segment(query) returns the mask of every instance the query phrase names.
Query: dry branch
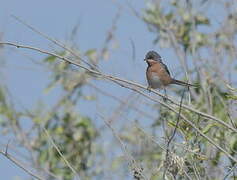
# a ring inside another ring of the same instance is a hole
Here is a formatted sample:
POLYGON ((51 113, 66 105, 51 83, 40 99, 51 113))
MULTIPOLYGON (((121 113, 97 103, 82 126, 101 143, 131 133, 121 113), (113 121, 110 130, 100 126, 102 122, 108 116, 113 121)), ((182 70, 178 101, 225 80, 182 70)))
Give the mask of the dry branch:
MULTIPOLYGON (((132 81, 127 80, 116 77, 111 75, 103 74, 103 73, 87 67, 70 59, 51 52, 37 48, 30 46, 21 45, 13 43, 7 42, 0 42, 0 45, 6 45, 13 46, 18 48, 22 48, 29 49, 45 54, 56 57, 71 64, 81 68, 85 70, 89 73, 96 75, 100 77, 111 81, 121 86, 134 91, 153 101, 158 103, 172 111, 176 113, 176 115, 180 113, 174 108, 170 105, 166 103, 152 97, 137 89, 140 88, 145 90, 148 88, 147 87, 132 81)), ((224 149, 217 144, 206 135, 189 120, 184 116, 185 115, 180 114, 180 117, 186 122, 194 129, 211 144, 228 156, 231 159, 237 163, 237 159, 234 157, 224 149)), ((182 107, 186 109, 196 113, 208 119, 214 120, 214 121, 218 122, 227 128, 237 133, 237 129, 233 127, 221 120, 215 117, 199 111, 190 107, 190 106, 186 105, 182 105, 182 107)), ((152 92, 164 98, 168 99, 168 100, 176 105, 180 106, 180 104, 171 99, 155 90, 151 89, 151 93, 152 92)))

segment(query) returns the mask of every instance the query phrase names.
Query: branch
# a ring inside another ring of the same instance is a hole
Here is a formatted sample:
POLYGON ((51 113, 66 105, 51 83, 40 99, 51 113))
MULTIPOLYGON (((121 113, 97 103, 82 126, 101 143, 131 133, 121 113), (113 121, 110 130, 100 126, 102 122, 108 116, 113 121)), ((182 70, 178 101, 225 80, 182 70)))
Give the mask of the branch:
MULTIPOLYGON (((37 48, 29 46, 19 45, 14 43, 4 42, 0 42, 0 45, 5 45, 14 46, 18 48, 22 48, 29 49, 40 52, 47 55, 54 56, 60 59, 85 70, 88 72, 101 77, 102 78, 109 80, 121 86, 134 91, 155 102, 160 104, 177 114, 179 114, 176 110, 176 109, 171 106, 170 105, 159 100, 149 96, 143 92, 137 89, 137 88, 141 88, 142 89, 147 90, 147 87, 129 80, 122 79, 117 77, 101 73, 101 72, 91 69, 82 65, 82 64, 75 62, 72 60, 56 54, 37 48)), ((224 153, 231 159, 237 163, 237 159, 229 154, 228 152, 217 144, 207 136, 198 128, 182 114, 180 114, 180 117, 192 127, 203 137, 218 149, 224 153)), ((209 119, 215 120, 232 131, 237 132, 237 129, 236 129, 223 121, 215 117, 199 111, 194 109, 187 105, 183 105, 182 107, 198 114, 209 119)), ((179 106, 179 103, 178 103, 164 95, 152 89, 150 91, 158 95, 167 99, 173 103, 179 106)))
POLYGON ((50 41, 62 48, 69 52, 74 56, 79 59, 84 63, 90 67, 90 68, 95 69, 98 71, 99 71, 96 66, 90 64, 83 59, 77 54, 69 48, 68 48, 63 44, 56 40, 41 32, 36 29, 18 17, 14 15, 11 15, 14 19, 23 24, 34 32, 35 32, 50 41))
POLYGON ((185 92, 185 88, 184 87, 181 99, 180 104, 179 110, 176 123, 175 126, 175 128, 172 134, 169 138, 167 143, 166 152, 165 167, 165 169, 163 175, 163 179, 165 179, 166 173, 170 165, 169 166, 170 161, 169 157, 170 155, 169 151, 170 152, 169 148, 170 144, 175 136, 177 129, 179 124, 180 118, 182 107, 183 100, 185 92))
MULTIPOLYGON (((87 67, 68 58, 66 58, 57 54, 50 52, 37 48, 29 46, 21 45, 13 43, 7 42, 0 42, 0 45, 6 45, 13 46, 19 48, 29 49, 40 52, 41 53, 56 57, 62 60, 81 68, 85 70, 90 73, 100 76, 105 79, 107 79, 116 83, 119 82, 125 83, 142 89, 147 90, 147 87, 138 83, 131 81, 119 78, 118 77, 105 74, 102 73, 98 71, 91 69, 87 67)), ((183 104, 183 106, 182 107, 201 116, 202 116, 205 118, 213 120, 221 124, 227 128, 237 133, 237 129, 226 123, 220 119, 217 118, 213 116, 197 110, 193 108, 188 105, 183 104)), ((175 105, 179 106, 179 103, 153 89, 150 89, 150 91, 157 95, 167 99, 168 100, 175 105)))
POLYGON ((11 161, 12 162, 17 166, 22 169, 28 174, 33 177, 39 180, 45 180, 45 178, 41 177, 38 175, 32 172, 23 165, 21 161, 20 163, 20 161, 16 159, 8 153, 8 143, 5 151, 0 150, 0 154, 1 154, 11 161))
POLYGON ((119 98, 110 93, 99 88, 95 85, 89 82, 88 81, 88 85, 95 89, 96 91, 97 92, 98 92, 104 95, 105 96, 109 97, 113 99, 118 102, 128 106, 130 108, 131 108, 138 113, 143 116, 151 119, 155 119, 157 118, 151 115, 145 111, 142 110, 135 106, 133 105, 135 104, 126 104, 128 103, 124 100, 122 100, 119 98))
POLYGON ((54 142, 52 138, 48 132, 45 128, 43 128, 46 134, 49 139, 49 140, 58 153, 62 158, 63 160, 69 168, 70 170, 71 168, 71 170, 76 176, 78 180, 80 180, 80 176, 79 175, 69 162, 67 160, 62 153, 58 147, 54 142))
POLYGON ((234 171, 237 167, 236 163, 235 165, 232 165, 234 166, 230 169, 229 170, 226 175, 223 179, 224 180, 226 180, 231 173, 234 172, 234 171))
POLYGON ((122 149, 124 153, 126 159, 129 163, 130 164, 133 171, 134 171, 133 175, 135 179, 140 179, 141 177, 146 180, 148 180, 148 179, 144 174, 142 171, 143 171, 143 168, 139 166, 135 159, 133 157, 128 151, 125 144, 123 142, 119 136, 116 132, 114 128, 111 126, 110 122, 108 122, 100 113, 99 115, 104 122, 108 127, 109 128, 110 128, 114 136, 118 141, 121 146, 122 149))
MULTIPOLYGON (((206 135, 189 120, 182 114, 180 114, 180 117, 194 129, 203 137, 211 144, 228 156, 229 158, 236 162, 237 162, 237 159, 230 154, 224 149, 217 144, 211 139, 206 135)), ((178 111, 171 106, 158 99, 156 99, 153 97, 148 96, 148 95, 141 91, 135 88, 128 86, 125 85, 118 82, 115 82, 118 84, 123 87, 130 89, 138 93, 151 100, 152 101, 153 101, 160 104, 177 114, 179 114, 178 111)))

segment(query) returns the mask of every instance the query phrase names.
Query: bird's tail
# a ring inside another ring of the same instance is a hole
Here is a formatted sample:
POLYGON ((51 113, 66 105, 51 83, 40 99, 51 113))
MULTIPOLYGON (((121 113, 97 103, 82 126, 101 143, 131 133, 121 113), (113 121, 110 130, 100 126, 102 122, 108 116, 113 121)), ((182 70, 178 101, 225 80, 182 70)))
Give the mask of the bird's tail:
POLYGON ((175 84, 185 86, 197 87, 197 85, 190 84, 179 80, 173 79, 172 80, 172 84, 175 84))

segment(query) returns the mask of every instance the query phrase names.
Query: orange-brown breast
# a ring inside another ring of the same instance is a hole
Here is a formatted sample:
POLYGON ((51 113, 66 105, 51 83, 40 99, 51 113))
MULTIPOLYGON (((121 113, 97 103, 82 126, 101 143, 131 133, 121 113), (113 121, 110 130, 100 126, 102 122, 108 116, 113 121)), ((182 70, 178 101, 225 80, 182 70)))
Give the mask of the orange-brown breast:
POLYGON ((147 77, 149 85, 153 88, 160 88, 161 86, 165 86, 169 85, 172 81, 172 79, 166 70, 163 66, 163 65, 158 62, 151 62, 151 67, 150 65, 147 69, 147 77), (159 78, 159 82, 158 80, 159 78))

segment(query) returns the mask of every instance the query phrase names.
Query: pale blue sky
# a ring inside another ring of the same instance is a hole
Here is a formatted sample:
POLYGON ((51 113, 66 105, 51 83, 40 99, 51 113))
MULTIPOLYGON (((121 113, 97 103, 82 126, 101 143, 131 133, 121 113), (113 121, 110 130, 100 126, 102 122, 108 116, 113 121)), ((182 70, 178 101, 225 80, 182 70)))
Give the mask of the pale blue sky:
MULTIPOLYGON (((159 49, 151 43, 154 39, 154 34, 148 32, 146 25, 140 20, 135 17, 127 7, 126 0, 118 0, 119 4, 115 3, 111 0, 73 0, 69 1, 57 0, 42 0, 38 1, 26 0, 1 0, 0 13, 0 29, 4 34, 4 40, 37 47, 48 50, 52 50, 51 43, 10 17, 11 14, 19 17, 46 34, 63 42, 69 38, 72 28, 78 23, 80 24, 77 39, 74 40, 82 51, 92 48, 100 48, 103 44, 106 34, 111 27, 112 22, 118 10, 118 5, 123 5, 121 16, 118 22, 118 28, 116 32, 119 48, 112 51, 112 54, 107 62, 102 63, 103 71, 109 74, 136 81, 142 84, 146 84, 145 77, 145 73, 146 65, 143 61, 145 53, 149 50, 154 49, 159 51, 173 75, 178 72, 177 67, 180 67, 177 59, 166 49, 159 49), (131 38, 135 44, 136 52, 136 59, 132 62, 132 51, 131 38)), ((49 105, 61 94, 57 91, 48 94, 42 93, 49 78, 49 74, 44 68, 36 66, 25 56, 33 57, 35 60, 40 62, 44 56, 38 53, 27 50, 7 49, 5 52, 5 67, 0 69, 3 73, 4 77, 0 79, 4 81, 8 85, 12 95, 17 103, 29 108, 35 104, 39 100, 45 101, 49 105)), ((7 180, 13 179, 18 176, 23 177, 27 177, 26 173, 4 157, 0 155, 0 170, 2 177, 7 180)), ((97 83, 98 86, 111 91, 117 96, 125 97, 131 92, 116 85, 102 81, 97 83)), ((145 6, 143 1, 134 0, 130 2, 136 9, 141 11, 145 6)), ((89 114, 88 110, 96 109, 89 104, 84 104, 84 114, 89 114)), ((112 107, 117 104, 107 98, 104 102, 104 106, 108 105, 112 107)), ((2 143, 6 143, 8 139, 0 141, 2 143)))
MULTIPOLYGON (((100 48, 103 44, 107 32, 111 27, 112 22, 118 10, 118 6, 110 0, 102 0, 98 1, 90 0, 86 1, 70 0, 72 1, 44 0, 39 1, 25 0, 21 1, 17 0, 2 0, 0 10, 0 29, 4 34, 4 40, 17 43, 35 46, 41 48, 51 50, 51 43, 30 30, 9 16, 14 15, 24 20, 41 31, 56 39, 63 41, 69 38, 72 28, 78 23, 80 24, 78 38, 74 40, 83 52, 89 48, 100 48)), ((144 71, 146 66, 143 61, 144 55, 152 46, 151 42, 153 38, 147 31, 146 25, 132 15, 128 9, 122 9, 122 14, 118 22, 119 27, 116 33, 116 37, 119 43, 119 48, 114 51, 108 62, 103 65, 104 71, 122 77, 136 80, 145 83, 144 71), (130 39, 132 39, 136 45, 136 60, 135 64, 137 71, 143 71, 139 73, 124 74, 131 66, 132 49, 130 39), (116 61, 116 65, 111 68, 110 60, 112 64, 116 61)), ((1 80, 8 84, 10 91, 16 102, 27 107, 33 106, 37 101, 42 100, 46 101, 49 105, 59 94, 54 92, 47 94, 42 93, 49 78, 49 75, 45 69, 37 66, 30 61, 26 56, 33 57, 35 61, 40 61, 44 56, 28 50, 8 49, 4 51, 5 53, 5 67, 1 69, 4 76, 1 80)), ((0 170, 4 179, 8 180, 18 177, 27 177, 26 173, 4 157, 0 156, 0 170)), ((125 95, 129 92, 112 84, 112 86, 107 83, 99 82, 98 85, 103 86, 107 89, 116 90, 116 95, 125 95)), ((133 5, 136 9, 144 7, 144 1, 136 1, 133 5)), ((121 5, 126 6, 126 1, 120 1, 121 5)), ((105 103, 113 103, 108 98, 105 103)), ((5 144, 8 139, 0 141, 5 144)), ((90 109, 95 107, 85 108, 90 109)), ((0 146, 2 149, 5 146, 0 146)))

